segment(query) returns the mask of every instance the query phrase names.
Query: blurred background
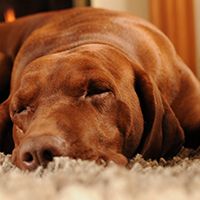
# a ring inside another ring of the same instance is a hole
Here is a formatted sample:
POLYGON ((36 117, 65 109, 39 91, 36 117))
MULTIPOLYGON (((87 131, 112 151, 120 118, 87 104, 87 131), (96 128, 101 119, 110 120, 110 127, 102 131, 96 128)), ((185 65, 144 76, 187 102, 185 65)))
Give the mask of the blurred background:
POLYGON ((35 13, 47 11, 56 10, 74 7, 87 6, 106 8, 122 11, 127 11, 134 14, 139 16, 153 23, 165 33, 171 40, 175 46, 179 54, 194 73, 194 74, 200 78, 200 23, 197 21, 200 20, 200 0, 0 0, 0 22, 10 22, 15 20, 16 18, 35 13))

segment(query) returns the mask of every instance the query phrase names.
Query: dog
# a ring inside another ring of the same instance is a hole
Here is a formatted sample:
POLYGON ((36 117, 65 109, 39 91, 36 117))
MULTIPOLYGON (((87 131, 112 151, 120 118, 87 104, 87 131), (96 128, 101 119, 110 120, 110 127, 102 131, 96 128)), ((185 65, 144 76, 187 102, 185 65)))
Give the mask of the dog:
POLYGON ((57 156, 66 156, 99 162, 103 159, 107 162, 111 160, 120 165, 126 165, 131 158, 138 153, 142 154, 145 159, 169 158, 178 153, 182 146, 197 148, 200 143, 200 85, 197 79, 177 54, 174 47, 166 36, 152 24, 144 20, 126 13, 92 8, 76 8, 67 10, 38 14, 18 19, 11 23, 0 23, 0 135, 0 150, 5 153, 12 153, 12 162, 21 169, 28 170, 33 170, 40 166, 45 166, 57 156))

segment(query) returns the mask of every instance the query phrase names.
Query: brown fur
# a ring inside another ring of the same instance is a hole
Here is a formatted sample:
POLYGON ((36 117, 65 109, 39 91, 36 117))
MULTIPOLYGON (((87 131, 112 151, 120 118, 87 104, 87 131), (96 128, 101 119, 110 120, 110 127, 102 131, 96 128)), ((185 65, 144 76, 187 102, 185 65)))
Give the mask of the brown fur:
POLYGON ((23 169, 35 169, 39 164, 46 165, 52 156, 66 156, 77 158, 95 160, 112 160, 119 164, 125 165, 136 153, 140 153, 146 158, 169 157, 177 153, 185 141, 185 146, 197 147, 200 142, 199 138, 200 124, 200 86, 198 81, 189 69, 177 55, 175 49, 166 36, 151 24, 139 18, 123 13, 91 8, 81 8, 70 10, 40 14, 23 18, 8 24, 0 24, 0 62, 1 70, 0 77, 4 77, 0 82, 1 99, 0 110, 0 143, 1 151, 12 152, 12 160, 17 166, 23 169), (12 71, 7 67, 13 63, 12 71), (11 83, 9 96, 6 94, 11 83), (11 131, 13 134, 14 146, 13 148, 11 131))

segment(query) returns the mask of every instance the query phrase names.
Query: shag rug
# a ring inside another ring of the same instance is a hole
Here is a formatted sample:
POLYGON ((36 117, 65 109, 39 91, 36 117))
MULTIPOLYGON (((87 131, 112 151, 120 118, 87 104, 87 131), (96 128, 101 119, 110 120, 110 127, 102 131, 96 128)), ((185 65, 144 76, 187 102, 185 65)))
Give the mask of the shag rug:
POLYGON ((161 159, 158 161, 146 161, 138 154, 130 163, 129 169, 118 166, 112 162, 107 165, 109 166, 98 165, 90 161, 74 160, 67 158, 55 158, 55 160, 49 164, 48 169, 39 168, 33 172, 24 172, 13 166, 9 161, 10 157, 0 154, 0 200, 74 200, 146 200, 200 200, 200 148, 195 151, 186 149, 182 149, 179 155, 168 161, 161 159))

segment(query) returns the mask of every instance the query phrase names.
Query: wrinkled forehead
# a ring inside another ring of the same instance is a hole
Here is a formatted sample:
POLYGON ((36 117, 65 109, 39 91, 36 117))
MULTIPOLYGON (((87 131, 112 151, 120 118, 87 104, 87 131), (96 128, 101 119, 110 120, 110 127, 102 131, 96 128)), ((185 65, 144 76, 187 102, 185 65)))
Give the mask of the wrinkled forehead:
POLYGON ((130 71, 131 69, 130 63, 122 56, 112 50, 108 48, 97 48, 95 47, 89 48, 83 47, 85 48, 76 49, 69 51, 54 54, 42 57, 38 59, 33 62, 24 70, 23 77, 23 82, 35 82, 40 85, 46 85, 50 86, 52 83, 54 88, 58 87, 62 87, 63 84, 68 86, 72 85, 74 86, 82 84, 91 79, 97 81, 97 80, 111 84, 115 84, 115 82, 120 81, 122 77, 126 77, 131 75, 130 71))

